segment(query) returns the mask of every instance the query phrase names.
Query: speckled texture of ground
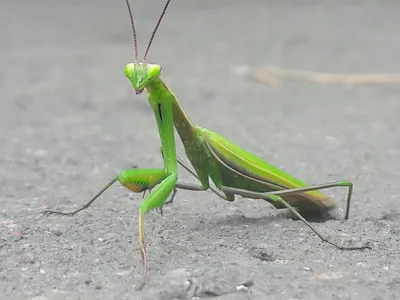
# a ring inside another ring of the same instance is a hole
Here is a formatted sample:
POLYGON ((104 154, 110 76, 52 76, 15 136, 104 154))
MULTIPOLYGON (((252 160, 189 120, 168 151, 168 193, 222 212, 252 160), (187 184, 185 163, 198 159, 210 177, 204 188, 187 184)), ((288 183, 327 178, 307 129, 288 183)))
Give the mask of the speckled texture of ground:
MULTIPOLYGON (((137 211, 142 197, 116 185, 89 209, 73 217, 43 216, 45 207, 70 210, 84 203, 117 173, 137 163, 144 167, 162 167, 155 121, 145 95, 136 97, 122 69, 133 57, 131 31, 124 1, 4 1, 0 14, 0 92, 0 299, 198 299, 209 297, 215 299, 348 299, 357 300, 400 299, 399 248, 400 220, 399 198, 400 194, 400 86, 335 86, 286 81, 281 87, 273 89, 237 75, 233 70, 242 65, 253 67, 265 64, 311 70, 349 73, 400 72, 400 6, 385 0, 379 6, 360 1, 330 3, 298 4, 294 1, 210 1, 173 1, 150 52, 149 60, 164 65, 163 78, 178 97, 193 121, 217 132, 243 147, 309 183, 320 183, 343 179, 354 180, 355 188, 350 221, 342 222, 345 191, 338 188, 329 192, 338 202, 333 219, 314 224, 320 231, 335 240, 355 244, 370 243, 373 251, 343 252, 323 243, 304 225, 266 203, 238 198, 233 204, 223 201, 210 193, 180 192, 173 204, 165 207, 163 218, 155 210, 146 216, 150 282, 142 291, 136 291, 142 271, 137 242, 137 211), (238 291, 237 286, 253 282, 251 286, 238 291)), ((164 1, 132 1, 142 53, 164 1)), ((193 182, 193 178, 180 169, 179 179, 193 182)), ((183 150, 179 140, 178 153, 183 157, 183 150)))

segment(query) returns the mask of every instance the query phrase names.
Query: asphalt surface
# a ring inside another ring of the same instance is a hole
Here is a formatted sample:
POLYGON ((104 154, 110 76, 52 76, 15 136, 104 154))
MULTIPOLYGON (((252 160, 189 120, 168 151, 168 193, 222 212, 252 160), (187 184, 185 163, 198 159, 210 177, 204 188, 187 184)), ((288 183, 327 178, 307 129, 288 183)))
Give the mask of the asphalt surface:
MULTIPOLYGON (((400 72, 400 6, 386 1, 377 6, 360 0, 348 4, 298 4, 294 1, 187 1, 173 1, 149 54, 149 61, 163 64, 163 79, 174 92, 193 121, 221 134, 239 145, 311 184, 350 178, 355 184, 350 220, 343 222, 346 190, 337 188, 328 192, 337 200, 337 207, 326 221, 312 223, 323 234, 344 245, 369 244, 374 250, 345 252, 325 244, 301 222, 263 202, 239 198, 230 204, 207 192, 179 192, 174 203, 165 207, 163 217, 154 210, 145 216, 149 263, 149 281, 142 291, 136 290, 141 280, 142 267, 137 241, 137 213, 142 197, 116 184, 88 209, 73 217, 44 216, 45 208, 68 210, 78 208, 119 172, 135 164, 145 167, 162 167, 155 121, 145 95, 137 96, 123 73, 124 66, 133 59, 131 31, 124 1, 39 1, 4 1, 0 15, 0 92, 0 299, 199 299, 208 297, 214 299, 400 299, 399 237, 400 233, 399 185, 400 129, 400 86, 359 86, 321 85, 291 81, 273 89, 238 75, 235 71, 242 66, 255 67, 266 64, 317 71, 351 73, 400 72)), ((131 1, 137 24, 141 56, 164 1, 131 1)), ((195 182, 185 171, 179 170, 180 181, 195 182)), ((178 154, 185 155, 178 139, 178 154)))

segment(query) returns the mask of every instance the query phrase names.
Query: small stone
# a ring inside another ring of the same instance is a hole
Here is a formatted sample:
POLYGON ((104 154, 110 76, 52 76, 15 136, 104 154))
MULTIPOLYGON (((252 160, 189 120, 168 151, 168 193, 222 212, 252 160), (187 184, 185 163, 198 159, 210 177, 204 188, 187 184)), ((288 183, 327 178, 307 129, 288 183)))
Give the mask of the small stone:
POLYGON ((52 230, 52 233, 57 236, 61 236, 63 233, 59 230, 52 230))
POLYGON ((247 287, 243 285, 238 285, 236 288, 237 291, 244 291, 242 292, 248 291, 248 287, 247 287))
POLYGON ((249 289, 250 288, 254 285, 254 281, 253 280, 249 280, 245 282, 240 285, 236 286, 237 291, 242 291, 247 292, 249 289))
POLYGON ((274 261, 274 259, 272 255, 266 252, 268 251, 264 248, 252 247, 249 251, 250 256, 251 256, 258 259, 262 261, 274 261))
POLYGON ((363 267, 364 268, 368 267, 368 265, 362 262, 358 262, 356 265, 359 267, 363 267))

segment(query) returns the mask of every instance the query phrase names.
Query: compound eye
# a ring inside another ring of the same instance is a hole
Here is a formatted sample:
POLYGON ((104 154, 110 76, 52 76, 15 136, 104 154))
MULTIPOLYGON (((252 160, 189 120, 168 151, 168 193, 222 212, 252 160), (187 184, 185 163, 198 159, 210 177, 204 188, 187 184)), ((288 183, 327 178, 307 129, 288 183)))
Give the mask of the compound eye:
POLYGON ((130 63, 125 66, 124 71, 125 75, 130 79, 132 78, 134 71, 135 67, 133 63, 130 63))
POLYGON ((162 69, 160 65, 152 64, 148 64, 148 79, 151 80, 156 78, 160 76, 161 72, 161 68, 162 69))

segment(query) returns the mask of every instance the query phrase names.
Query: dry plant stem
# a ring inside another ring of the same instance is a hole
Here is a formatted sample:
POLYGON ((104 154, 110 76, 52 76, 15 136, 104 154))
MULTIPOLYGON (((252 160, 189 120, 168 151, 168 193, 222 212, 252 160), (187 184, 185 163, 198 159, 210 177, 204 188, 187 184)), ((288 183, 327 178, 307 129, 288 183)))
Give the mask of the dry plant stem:
POLYGON ((400 74, 351 74, 329 73, 306 71, 295 69, 288 69, 277 66, 266 66, 256 71, 256 76, 257 80, 268 85, 276 86, 279 81, 278 78, 285 79, 290 79, 307 81, 312 83, 333 84, 360 85, 394 84, 400 84, 400 74))

